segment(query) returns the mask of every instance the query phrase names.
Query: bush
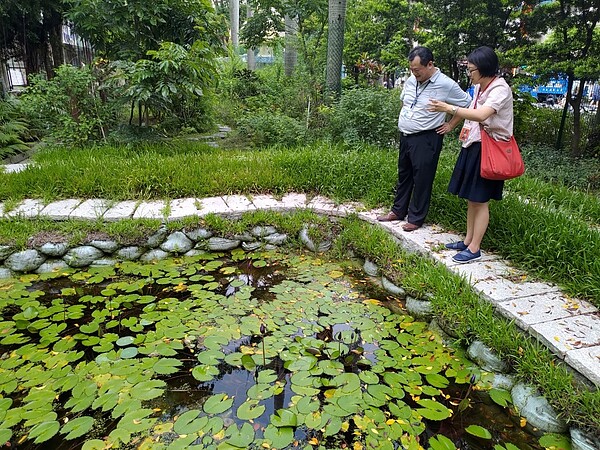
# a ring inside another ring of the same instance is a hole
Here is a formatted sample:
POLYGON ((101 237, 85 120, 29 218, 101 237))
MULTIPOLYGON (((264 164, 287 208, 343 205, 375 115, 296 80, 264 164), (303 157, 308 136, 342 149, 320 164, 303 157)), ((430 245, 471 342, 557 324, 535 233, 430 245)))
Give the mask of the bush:
POLYGON ((238 124, 239 132, 255 146, 265 146, 277 144, 288 146, 292 146, 304 144, 307 138, 307 131, 301 122, 293 118, 277 112, 263 111, 255 113, 248 113, 240 119, 238 124))
POLYGON ((27 150, 28 146, 22 140, 25 136, 27 132, 26 123, 17 118, 16 104, 15 101, 8 101, 0 100, 0 160, 8 156, 16 154, 27 150))
POLYGON ((400 103, 398 90, 389 90, 378 88, 359 88, 344 92, 338 104, 332 109, 331 114, 330 133, 335 140, 342 140, 350 144, 365 143, 381 146, 396 146, 398 139, 397 122, 401 104, 400 103))
POLYGON ((37 138, 49 137, 54 140, 69 144, 80 145, 90 140, 94 140, 105 137, 109 126, 114 122, 116 115, 112 105, 103 99, 92 68, 78 68, 68 65, 63 65, 57 69, 56 76, 51 80, 46 80, 40 76, 33 77, 32 83, 21 96, 20 106, 22 114, 30 124, 30 132, 37 138))

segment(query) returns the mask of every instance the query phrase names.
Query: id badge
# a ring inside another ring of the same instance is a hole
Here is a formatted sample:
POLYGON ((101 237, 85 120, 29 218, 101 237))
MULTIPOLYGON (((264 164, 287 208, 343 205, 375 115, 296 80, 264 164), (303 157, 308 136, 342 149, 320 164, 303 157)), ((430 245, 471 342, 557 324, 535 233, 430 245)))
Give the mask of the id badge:
POLYGON ((466 142, 468 138, 470 130, 469 128, 463 126, 463 127, 460 132, 459 139, 462 142, 466 142))
POLYGON ((411 108, 402 108, 400 115, 402 119, 410 120, 413 118, 414 112, 411 108))

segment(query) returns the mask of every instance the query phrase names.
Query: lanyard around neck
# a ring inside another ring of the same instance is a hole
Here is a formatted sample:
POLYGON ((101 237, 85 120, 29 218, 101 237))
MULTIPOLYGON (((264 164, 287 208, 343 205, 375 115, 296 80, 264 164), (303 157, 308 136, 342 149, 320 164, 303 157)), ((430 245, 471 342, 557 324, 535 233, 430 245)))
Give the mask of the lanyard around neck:
POLYGON ((419 92, 419 86, 418 81, 415 87, 415 98, 413 102, 410 107, 412 109, 416 104, 420 96, 424 91, 428 85, 429 85, 431 80, 429 79, 424 84, 421 90, 419 92))
POLYGON ((477 104, 480 97, 487 89, 493 83, 497 77, 495 75, 494 77, 483 90, 479 91, 475 100, 473 109, 474 108, 475 110, 477 108, 477 104))

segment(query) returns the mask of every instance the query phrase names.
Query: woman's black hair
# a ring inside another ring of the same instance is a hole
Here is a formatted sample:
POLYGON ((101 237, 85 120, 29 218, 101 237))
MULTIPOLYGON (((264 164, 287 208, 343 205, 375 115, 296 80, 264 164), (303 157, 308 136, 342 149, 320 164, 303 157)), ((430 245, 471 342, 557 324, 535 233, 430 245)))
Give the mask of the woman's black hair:
POLYGON ((467 61, 477 67, 480 76, 485 77, 492 77, 497 74, 499 67, 498 57, 492 48, 485 46, 483 46, 476 49, 467 56, 467 61))

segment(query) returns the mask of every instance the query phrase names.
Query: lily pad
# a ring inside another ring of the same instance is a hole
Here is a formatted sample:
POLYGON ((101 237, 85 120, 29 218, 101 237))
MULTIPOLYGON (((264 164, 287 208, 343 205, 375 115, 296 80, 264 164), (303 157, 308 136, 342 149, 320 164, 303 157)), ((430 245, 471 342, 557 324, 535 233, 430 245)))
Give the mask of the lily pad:
POLYGON ((222 393, 213 395, 206 400, 203 406, 204 411, 209 414, 220 414, 230 409, 233 404, 234 398, 230 397, 226 394, 222 393))

